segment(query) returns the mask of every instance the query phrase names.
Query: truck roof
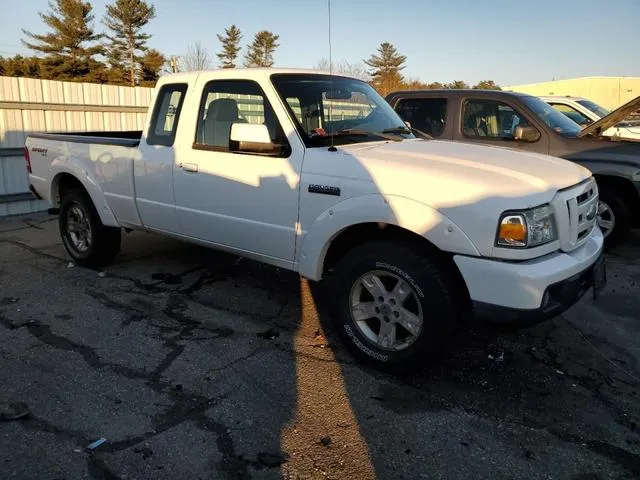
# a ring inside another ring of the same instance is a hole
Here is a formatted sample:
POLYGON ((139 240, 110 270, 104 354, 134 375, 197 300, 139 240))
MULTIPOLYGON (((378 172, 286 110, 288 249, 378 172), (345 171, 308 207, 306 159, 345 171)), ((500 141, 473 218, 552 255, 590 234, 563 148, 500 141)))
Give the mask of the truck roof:
MULTIPOLYGON (((214 79, 223 78, 263 79, 275 74, 302 74, 331 75, 326 71, 312 69, 292 68, 259 67, 251 68, 246 68, 217 69, 212 69, 196 71, 172 73, 164 75, 158 80, 158 84, 171 83, 177 80, 184 80, 195 79, 201 77, 214 79)), ((349 77, 348 75, 332 73, 335 76, 349 77)))
POLYGON ((562 99, 575 101, 584 100, 586 100, 582 97, 575 96, 565 95, 567 96, 559 95, 543 95, 538 97, 544 100, 560 100, 562 99))
POLYGON ((439 96, 443 95, 452 96, 462 96, 471 93, 477 94, 478 93, 496 97, 531 97, 532 95, 525 93, 501 90, 485 89, 422 89, 418 90, 409 90, 397 91, 390 93, 386 96, 387 102, 398 96, 439 96))

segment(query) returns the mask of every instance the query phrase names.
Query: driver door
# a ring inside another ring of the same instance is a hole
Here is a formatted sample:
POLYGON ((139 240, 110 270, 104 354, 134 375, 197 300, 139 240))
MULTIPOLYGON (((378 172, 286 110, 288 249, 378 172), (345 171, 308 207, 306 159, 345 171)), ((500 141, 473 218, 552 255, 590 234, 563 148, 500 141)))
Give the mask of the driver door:
POLYGON ((298 193, 300 173, 304 151, 302 145, 289 142, 269 99, 257 82, 248 80, 214 80, 204 84, 197 121, 197 130, 193 143, 180 150, 174 173, 174 185, 176 210, 184 235, 228 248, 233 251, 250 253, 272 263, 293 262, 295 246, 295 229, 298 216, 298 193), (287 152, 277 156, 231 151, 229 145, 231 125, 235 123, 253 123, 266 125, 273 142, 289 145, 287 152))

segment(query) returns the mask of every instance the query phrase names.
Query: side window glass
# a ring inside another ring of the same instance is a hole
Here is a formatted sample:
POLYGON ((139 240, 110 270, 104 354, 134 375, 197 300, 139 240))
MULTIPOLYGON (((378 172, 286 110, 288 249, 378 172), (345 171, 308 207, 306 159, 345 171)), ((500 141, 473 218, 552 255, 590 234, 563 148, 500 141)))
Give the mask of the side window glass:
POLYGON ((156 100, 150 125, 150 129, 147 136, 147 143, 151 145, 160 145, 169 146, 173 145, 174 141, 180 113, 187 88, 187 84, 172 84, 161 87, 156 100))
POLYGON ((513 139, 516 127, 521 126, 529 126, 527 120, 510 106, 502 102, 491 100, 469 100, 464 103, 462 119, 462 127, 464 135, 468 137, 484 137, 509 140, 513 139))
POLYGON ((447 100, 443 98, 426 98, 418 99, 407 98, 400 100, 396 108, 397 112, 403 120, 410 122, 411 126, 425 133, 435 137, 440 136, 444 130, 447 110, 447 100))
POLYGON ((214 147, 219 150, 229 150, 231 127, 234 123, 264 124, 268 129, 272 143, 286 144, 287 140, 273 109, 258 84, 252 81, 238 80, 219 80, 210 82, 205 86, 199 112, 195 146, 214 147))
POLYGON ((590 119, 589 119, 584 115, 573 108, 567 105, 563 104, 551 104, 554 108, 578 124, 582 125, 590 123, 590 119))

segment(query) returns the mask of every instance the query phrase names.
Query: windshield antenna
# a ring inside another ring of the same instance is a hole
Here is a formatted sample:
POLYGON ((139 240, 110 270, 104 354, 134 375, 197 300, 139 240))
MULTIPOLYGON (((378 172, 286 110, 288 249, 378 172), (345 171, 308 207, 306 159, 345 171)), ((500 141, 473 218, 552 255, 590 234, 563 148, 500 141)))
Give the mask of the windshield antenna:
MULTIPOLYGON (((328 4, 328 14, 329 46, 329 62, 330 84, 330 90, 334 89, 333 88, 332 57, 331 32, 331 0, 327 0, 328 4)), ((334 145, 334 135, 332 131, 331 133, 330 142, 331 144, 328 150, 333 152, 337 151, 334 145)), ((329 117, 332 121, 333 117, 332 112, 332 101, 329 105, 329 117)))

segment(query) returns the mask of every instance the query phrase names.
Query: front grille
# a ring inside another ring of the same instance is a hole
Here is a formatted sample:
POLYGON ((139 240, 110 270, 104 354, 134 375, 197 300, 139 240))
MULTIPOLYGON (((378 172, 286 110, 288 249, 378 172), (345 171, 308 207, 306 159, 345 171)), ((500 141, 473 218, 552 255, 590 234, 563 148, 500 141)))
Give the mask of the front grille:
POLYGON ((567 196, 566 203, 568 212, 569 228, 567 241, 565 243, 565 250, 570 250, 578 247, 584 243, 596 224, 597 220, 598 198, 598 192, 595 180, 591 179, 586 182, 563 192, 567 196))

